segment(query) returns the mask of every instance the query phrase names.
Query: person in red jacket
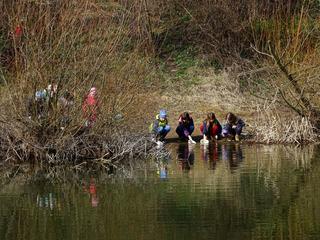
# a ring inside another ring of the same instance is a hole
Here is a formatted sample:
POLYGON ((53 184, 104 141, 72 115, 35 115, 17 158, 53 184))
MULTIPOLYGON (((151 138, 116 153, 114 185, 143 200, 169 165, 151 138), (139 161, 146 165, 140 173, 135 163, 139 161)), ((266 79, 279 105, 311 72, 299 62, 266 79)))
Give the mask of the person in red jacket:
POLYGON ((14 37, 18 38, 22 37, 23 31, 22 27, 19 25, 17 25, 14 31, 14 37))
POLYGON ((202 122, 204 123, 200 126, 200 130, 205 140, 210 139, 220 139, 222 129, 221 125, 217 119, 216 118, 214 113, 212 112, 207 114, 207 118, 202 122))
POLYGON ((86 127, 92 127, 95 122, 96 122, 98 113, 98 104, 97 91, 96 87, 92 87, 86 97, 82 105, 82 109, 84 118, 86 119, 85 124, 86 127))

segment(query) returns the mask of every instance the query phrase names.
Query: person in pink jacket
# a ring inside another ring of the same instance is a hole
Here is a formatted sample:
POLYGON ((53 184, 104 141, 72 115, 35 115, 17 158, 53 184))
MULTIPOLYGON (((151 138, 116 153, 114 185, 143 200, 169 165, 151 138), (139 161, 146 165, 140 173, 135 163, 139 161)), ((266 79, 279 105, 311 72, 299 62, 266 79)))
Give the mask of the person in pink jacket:
POLYGON ((82 105, 82 109, 84 118, 86 119, 85 124, 86 127, 92 127, 95 122, 96 122, 98 113, 98 105, 97 91, 96 87, 92 87, 89 92, 86 96, 82 105))

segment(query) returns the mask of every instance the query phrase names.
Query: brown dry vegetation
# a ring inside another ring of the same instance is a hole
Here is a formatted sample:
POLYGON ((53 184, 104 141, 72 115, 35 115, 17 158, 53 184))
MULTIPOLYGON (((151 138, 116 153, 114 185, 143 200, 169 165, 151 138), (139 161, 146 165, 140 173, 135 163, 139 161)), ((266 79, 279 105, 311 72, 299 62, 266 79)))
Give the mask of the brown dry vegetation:
POLYGON ((152 109, 153 102, 147 102, 142 94, 147 89, 152 89, 153 68, 148 57, 140 53, 132 42, 130 35, 130 22, 125 11, 121 6, 112 4, 102 5, 95 1, 59 1, 54 3, 37 1, 3 1, 1 6, 4 13, 2 21, 2 31, 7 31, 6 48, 2 54, 4 74, 3 79, 4 84, 1 90, 1 114, 0 118, 1 126, 1 156, 6 163, 21 163, 25 161, 42 161, 54 164, 61 164, 61 161, 78 164, 77 160, 90 159, 101 167, 105 163, 106 167, 110 166, 121 159, 130 159, 153 151, 152 146, 142 135, 128 138, 127 133, 123 134, 122 139, 115 137, 118 131, 125 132, 121 127, 128 124, 129 128, 124 130, 134 129, 135 125, 129 120, 129 116, 139 122, 143 121, 145 116, 141 112, 146 108, 152 109), (43 119, 28 120, 26 110, 26 101, 28 97, 33 96, 36 90, 43 89, 50 83, 58 83, 58 96, 67 90, 75 95, 75 102, 70 114, 72 121, 65 131, 60 130, 59 123, 61 117, 57 99, 52 99, 53 110, 43 119), (94 128, 88 133, 81 133, 84 122, 82 115, 81 106, 84 96, 92 86, 97 86, 100 105, 98 121, 94 128), (11 30, 20 24, 23 28, 23 33, 21 37, 15 36, 11 30), (119 113, 122 117, 121 121, 114 119, 119 113))
MULTIPOLYGON (((59 146, 58 152, 73 141, 80 141, 77 134, 84 121, 81 111, 81 103, 86 92, 93 86, 97 86, 101 105, 98 121, 90 134, 95 134, 98 147, 102 152, 100 138, 111 139, 112 133, 120 131, 145 133, 147 124, 160 106, 168 108, 172 117, 185 110, 190 110, 200 120, 207 111, 217 111, 220 120, 228 110, 244 115, 251 130, 258 140, 270 142, 290 142, 315 141, 314 128, 319 129, 319 119, 320 59, 319 55, 320 21, 318 1, 280 1, 274 2, 258 0, 234 1, 180 1, 112 0, 44 1, 5 0, 0 2, 0 93, 1 155, 8 159, 28 159, 31 153, 36 160, 47 156, 49 146, 59 146), (59 110, 56 100, 51 114, 43 121, 26 119, 25 101, 37 91, 44 88, 50 83, 58 83, 58 96, 67 90, 75 95, 75 104, 70 114, 72 122, 64 132, 59 130, 59 110), (269 120, 274 108, 263 106, 275 106, 278 115, 284 116, 277 121, 294 116, 300 124, 302 117, 309 123, 300 128, 274 128, 269 120), (22 36, 15 36, 14 31, 17 26, 22 26, 22 36), (269 111, 264 114, 256 115, 257 108, 269 111), (22 157, 19 150, 29 152, 22 157), (270 135, 271 128, 275 133, 270 135)), ((94 150, 97 145, 88 143, 94 150)))

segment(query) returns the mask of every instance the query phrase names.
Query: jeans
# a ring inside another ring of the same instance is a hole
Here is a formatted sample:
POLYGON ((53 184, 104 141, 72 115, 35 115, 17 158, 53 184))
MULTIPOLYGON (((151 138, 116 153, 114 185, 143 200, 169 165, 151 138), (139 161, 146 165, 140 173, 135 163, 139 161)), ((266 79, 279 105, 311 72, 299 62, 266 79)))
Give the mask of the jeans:
POLYGON ((167 125, 163 127, 158 127, 157 130, 157 135, 160 136, 160 140, 163 140, 167 134, 168 134, 171 129, 172 128, 168 125, 167 125))
POLYGON ((223 128, 222 131, 222 136, 225 137, 229 136, 230 135, 240 135, 242 131, 243 125, 241 124, 237 124, 235 128, 233 128, 231 124, 227 123, 226 123, 223 128))

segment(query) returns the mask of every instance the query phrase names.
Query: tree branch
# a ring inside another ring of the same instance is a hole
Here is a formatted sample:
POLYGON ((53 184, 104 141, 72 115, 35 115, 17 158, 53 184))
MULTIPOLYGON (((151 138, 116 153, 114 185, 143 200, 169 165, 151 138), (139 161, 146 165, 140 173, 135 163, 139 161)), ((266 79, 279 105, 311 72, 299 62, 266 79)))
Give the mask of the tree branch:
MULTIPOLYGON (((298 95, 302 92, 298 84, 296 79, 293 78, 292 74, 290 74, 285 66, 284 66, 279 57, 276 53, 274 48, 269 44, 269 49, 273 59, 275 60, 275 62, 279 68, 291 84, 293 88, 298 95)), ((300 98, 304 106, 304 107, 310 111, 312 111, 312 106, 309 100, 303 95, 300 98)))

